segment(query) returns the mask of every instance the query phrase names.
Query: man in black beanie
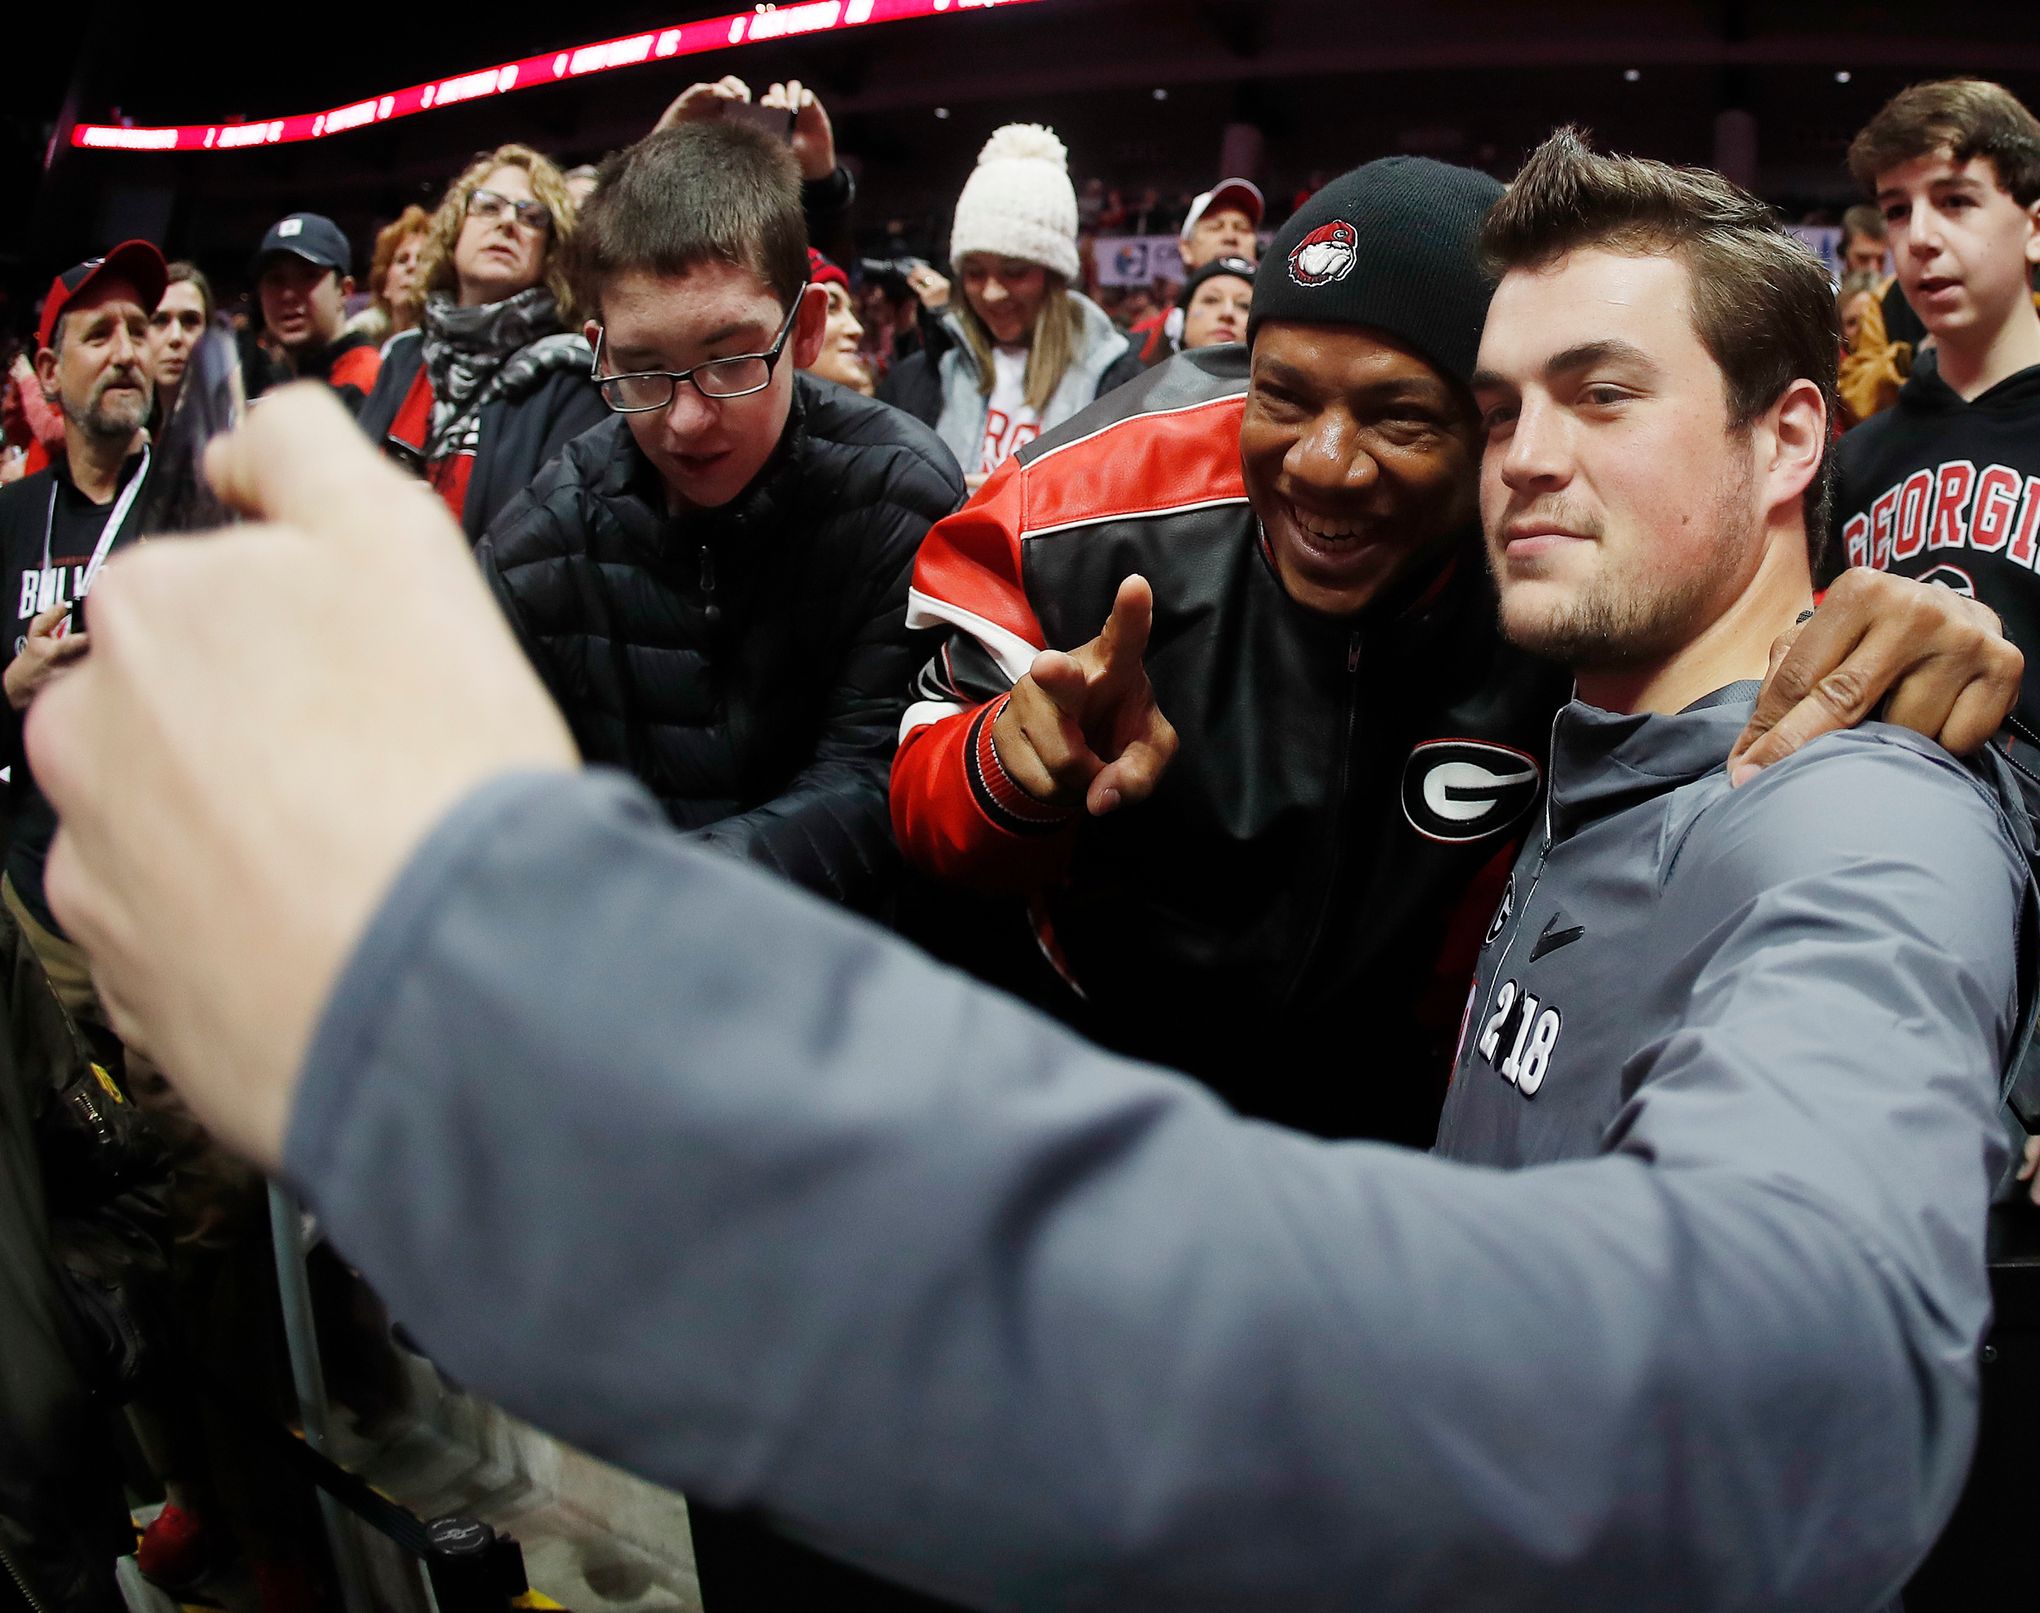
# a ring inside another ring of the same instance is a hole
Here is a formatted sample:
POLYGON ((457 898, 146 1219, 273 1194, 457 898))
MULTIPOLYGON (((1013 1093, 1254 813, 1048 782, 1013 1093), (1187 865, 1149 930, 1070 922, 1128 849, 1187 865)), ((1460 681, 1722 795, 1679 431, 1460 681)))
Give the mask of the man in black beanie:
MULTIPOLYGON (((917 560, 909 625, 951 629, 906 717, 890 790, 894 828, 910 862, 946 885, 1025 905, 1033 937, 1015 923, 950 922, 920 937, 1115 1048, 1194 1073, 1241 1111, 1322 1135, 1430 1142, 1480 935, 1540 789, 1551 720, 1569 693, 1568 675, 1501 642, 1479 544, 1476 478, 1483 434, 1467 387, 1491 291, 1476 235, 1503 187, 1487 176, 1424 158, 1385 158, 1323 188, 1280 232, 1257 273, 1247 344, 1182 354, 1019 453, 965 508, 933 527, 917 560), (1355 1068, 1398 1072, 1397 1083, 1355 1081, 1355 1068)), ((1975 625, 1952 603, 1905 598, 1880 577, 1842 589, 1775 686, 1806 691, 1840 663, 1864 702, 1821 714, 1825 728, 1853 721, 1926 656, 1886 654, 1865 623, 1894 609, 1927 611, 1947 642, 1975 643, 1975 625)), ((1810 735, 1807 712, 1796 710, 1757 762, 1810 735)))

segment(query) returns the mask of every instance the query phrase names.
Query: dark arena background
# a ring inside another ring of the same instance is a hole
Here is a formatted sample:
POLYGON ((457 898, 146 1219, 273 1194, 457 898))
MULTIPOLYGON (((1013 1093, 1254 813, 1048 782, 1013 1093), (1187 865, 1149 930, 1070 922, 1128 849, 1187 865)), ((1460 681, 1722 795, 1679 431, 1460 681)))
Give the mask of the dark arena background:
POLYGON ((534 144, 569 166, 630 142, 689 81, 735 73, 759 84, 796 77, 821 92, 859 186, 858 231, 876 245, 896 219, 914 245, 930 248, 987 132, 1016 118, 1049 123, 1068 145, 1073 178, 1099 177, 1132 202, 1152 186, 1166 207, 1225 173, 1256 178, 1278 218, 1299 188, 1376 154, 1421 153, 1506 174, 1554 122, 1577 121, 1614 149, 1719 167, 1796 216, 1832 221, 1853 198, 1841 159, 1849 137, 1887 96, 1914 79, 1961 71, 1995 78, 2028 99, 2040 84, 2040 39, 2023 7, 1980 0, 1795 4, 1350 4, 1279 0, 1038 0, 1020 5, 926 4, 909 20, 844 27, 856 4, 781 6, 813 29, 668 59, 654 55, 660 31, 731 12, 727 4, 501 10, 413 7, 364 12, 280 11, 227 0, 198 12, 106 4, 32 9, 12 23, 18 49, 0 117, 13 224, 1 238, 10 295, 38 296, 53 263, 71 261, 91 243, 143 234, 238 286, 249 249, 277 214, 316 203, 358 242, 412 201, 428 204, 469 154, 512 138, 534 144), (591 71, 296 143, 164 152, 73 145, 77 125, 250 125, 341 108, 516 61, 650 33, 641 64, 591 71))

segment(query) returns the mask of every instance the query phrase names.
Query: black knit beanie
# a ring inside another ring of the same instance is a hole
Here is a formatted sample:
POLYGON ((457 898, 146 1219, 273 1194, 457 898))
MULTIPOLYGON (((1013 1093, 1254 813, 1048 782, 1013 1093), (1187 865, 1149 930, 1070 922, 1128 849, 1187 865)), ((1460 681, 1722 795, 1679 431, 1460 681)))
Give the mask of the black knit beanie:
POLYGON ((1314 194, 1279 231, 1257 270, 1248 331, 1249 345, 1263 320, 1370 327, 1384 331, 1421 352, 1440 369, 1465 384, 1471 374, 1493 285, 1480 264, 1479 226, 1504 189, 1498 181, 1475 171, 1420 157, 1393 157, 1373 161, 1338 177, 1314 194))
POLYGON ((1177 299, 1176 306, 1187 311, 1198 289, 1209 280, 1223 276, 1241 279, 1251 286, 1256 276, 1256 267, 1251 261, 1233 256, 1222 256, 1209 261, 1190 273, 1177 299))

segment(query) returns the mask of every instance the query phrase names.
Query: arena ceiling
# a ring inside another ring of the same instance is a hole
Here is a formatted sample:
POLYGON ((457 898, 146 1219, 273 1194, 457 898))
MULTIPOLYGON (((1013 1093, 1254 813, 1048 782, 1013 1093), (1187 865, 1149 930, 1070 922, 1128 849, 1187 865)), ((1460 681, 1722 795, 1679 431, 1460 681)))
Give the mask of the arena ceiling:
POLYGON ((634 139, 684 83, 732 71, 762 81, 796 75, 820 88, 861 171, 867 219, 938 214, 955 194, 986 132, 1013 117, 1050 122, 1066 139, 1078 177, 1193 189, 1215 176, 1226 125, 1251 125, 1262 145, 1261 177, 1279 190, 1385 151, 1423 152, 1504 172, 1556 121, 1583 122, 1607 144, 1689 162, 1715 160, 1722 113, 1734 113, 1760 189, 1794 209, 1848 199, 1840 157, 1850 134, 1889 93, 1918 77, 1976 71, 2040 97, 2040 38, 2025 7, 1999 3, 1757 5, 1738 0, 1377 3, 1373 0, 1058 0, 980 11, 964 0, 922 19, 755 43, 471 102, 301 145, 184 153, 76 151, 55 140, 69 119, 154 125, 276 118, 526 56, 731 12, 732 2, 563 8, 480 26, 471 7, 407 8, 364 26, 361 11, 299 11, 220 0, 197 12, 113 2, 32 19, 22 59, 42 63, 0 113, 0 163, 35 200, 31 227, 0 244, 0 268, 18 288, 112 230, 134 227, 202 257, 234 252, 280 210, 319 203, 357 233, 436 189, 473 150, 517 137, 578 161, 634 139))

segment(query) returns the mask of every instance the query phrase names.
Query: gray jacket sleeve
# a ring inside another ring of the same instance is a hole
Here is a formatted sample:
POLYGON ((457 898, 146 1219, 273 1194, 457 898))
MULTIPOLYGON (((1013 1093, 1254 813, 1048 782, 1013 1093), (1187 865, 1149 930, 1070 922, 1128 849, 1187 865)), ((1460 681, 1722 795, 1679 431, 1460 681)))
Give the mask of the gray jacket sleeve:
MULTIPOLYGON (((1361 1144, 1327 1144, 1235 1118, 1190 1083, 1121 1060, 760 872, 684 845, 634 787, 592 777, 497 780, 459 807, 412 860, 335 989, 304 1071, 287 1146, 287 1173, 406 1324, 459 1379, 598 1454, 709 1501, 760 1506, 790 1532, 886 1575, 989 1608, 1331 1609, 1866 1609, 1897 1586, 1950 1508, 1973 1431, 1973 1380, 1958 1347, 1980 1322, 1980 1184, 1948 1181, 1950 1150, 1981 1176, 1989 1107, 1963 1084, 2004 1006, 1984 939, 2010 930, 1995 847, 1957 834, 1936 872, 1957 892, 1920 921, 1937 932, 1914 989, 1949 1012, 1883 1052, 1941 1070, 1880 1125, 1794 1128, 1803 1152, 1784 1173, 1744 1152, 1786 1109, 1834 1103, 1850 1061, 1780 1073, 1745 1047, 1709 1089, 1697 1065, 1660 1124, 1645 1098, 1606 1157, 1510 1174, 1361 1144), (1868 1170, 1876 1191, 1835 1188, 1868 1170)), ((1394 1077, 1369 1068, 1357 1026, 1352 1079, 1394 1077)))

